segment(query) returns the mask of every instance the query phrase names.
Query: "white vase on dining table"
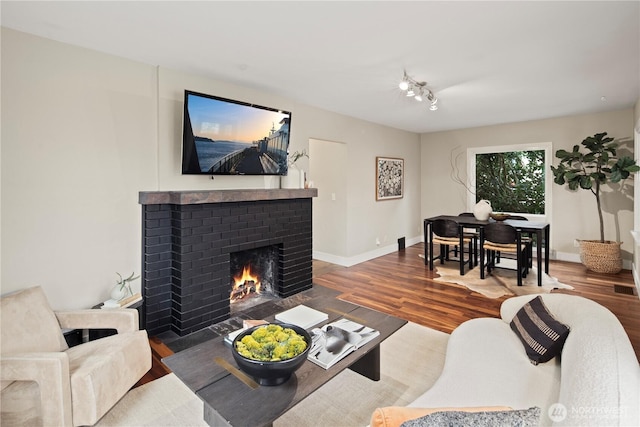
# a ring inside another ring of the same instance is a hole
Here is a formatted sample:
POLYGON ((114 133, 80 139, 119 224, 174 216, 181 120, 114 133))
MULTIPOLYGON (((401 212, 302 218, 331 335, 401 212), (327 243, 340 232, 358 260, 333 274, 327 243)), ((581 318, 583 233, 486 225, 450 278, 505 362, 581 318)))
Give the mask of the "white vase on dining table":
POLYGON ((490 201, 482 199, 475 205, 473 209, 473 213, 476 219, 483 221, 488 220, 492 209, 490 201))

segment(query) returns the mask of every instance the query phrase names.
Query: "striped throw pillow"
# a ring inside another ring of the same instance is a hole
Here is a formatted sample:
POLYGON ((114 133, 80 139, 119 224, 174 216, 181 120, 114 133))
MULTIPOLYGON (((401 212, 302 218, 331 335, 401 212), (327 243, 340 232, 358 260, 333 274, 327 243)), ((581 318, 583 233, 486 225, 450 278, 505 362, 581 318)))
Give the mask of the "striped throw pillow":
POLYGON ((569 332, 569 328, 565 325, 554 318, 543 303, 542 298, 538 296, 523 306, 517 313, 510 324, 511 328, 521 341, 531 362, 535 365, 546 362, 550 360, 561 353, 564 344, 569 332))

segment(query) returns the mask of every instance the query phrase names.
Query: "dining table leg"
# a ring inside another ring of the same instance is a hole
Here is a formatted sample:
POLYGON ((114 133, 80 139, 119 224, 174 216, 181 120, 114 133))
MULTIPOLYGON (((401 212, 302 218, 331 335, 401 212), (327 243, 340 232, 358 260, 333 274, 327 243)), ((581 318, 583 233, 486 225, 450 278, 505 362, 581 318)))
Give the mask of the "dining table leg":
POLYGON ((548 223, 544 229, 544 234, 545 256, 545 273, 549 274, 549 265, 550 253, 549 244, 550 230, 550 226, 548 223))
POLYGON ((479 241, 480 251, 480 278, 483 279, 485 278, 485 259, 484 238, 484 229, 482 226, 479 230, 479 237, 480 243, 479 241))
MULTIPOLYGON (((543 264, 542 255, 542 230, 536 230, 536 238, 537 242, 536 246, 537 252, 537 272, 538 276, 537 278, 538 286, 542 286, 542 262, 543 264)), ((545 255, 548 255, 547 251, 545 249, 545 255)), ((545 265, 547 262, 545 259, 545 265)), ((546 240, 545 245, 546 247, 546 240)))
POLYGON ((424 250, 424 264, 427 265, 429 261, 429 252, 428 248, 429 248, 428 232, 429 222, 426 220, 424 220, 423 224, 423 228, 424 250))
MULTIPOLYGON (((464 236, 462 224, 458 226, 459 242, 459 262, 460 276, 464 275, 464 236)), ((469 257, 471 257, 471 254, 469 254, 469 257)))

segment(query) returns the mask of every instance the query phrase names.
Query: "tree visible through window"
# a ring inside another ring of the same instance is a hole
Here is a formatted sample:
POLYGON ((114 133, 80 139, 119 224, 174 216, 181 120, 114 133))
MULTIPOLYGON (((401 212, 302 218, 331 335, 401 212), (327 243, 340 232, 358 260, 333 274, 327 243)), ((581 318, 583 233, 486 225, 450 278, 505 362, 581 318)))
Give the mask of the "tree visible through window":
POLYGON ((545 214, 545 150, 531 150, 529 151, 510 151, 476 154, 475 161, 476 202, 483 199, 490 201, 495 212, 503 212, 533 214, 545 214))

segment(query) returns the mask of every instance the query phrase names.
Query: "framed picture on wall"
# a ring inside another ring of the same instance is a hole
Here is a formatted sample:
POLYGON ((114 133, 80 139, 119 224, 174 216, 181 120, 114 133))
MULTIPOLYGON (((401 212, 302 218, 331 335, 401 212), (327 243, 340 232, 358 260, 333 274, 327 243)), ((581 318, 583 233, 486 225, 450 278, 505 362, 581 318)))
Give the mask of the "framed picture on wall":
POLYGON ((404 174, 404 160, 399 158, 380 157, 376 157, 376 201, 403 198, 404 174))

